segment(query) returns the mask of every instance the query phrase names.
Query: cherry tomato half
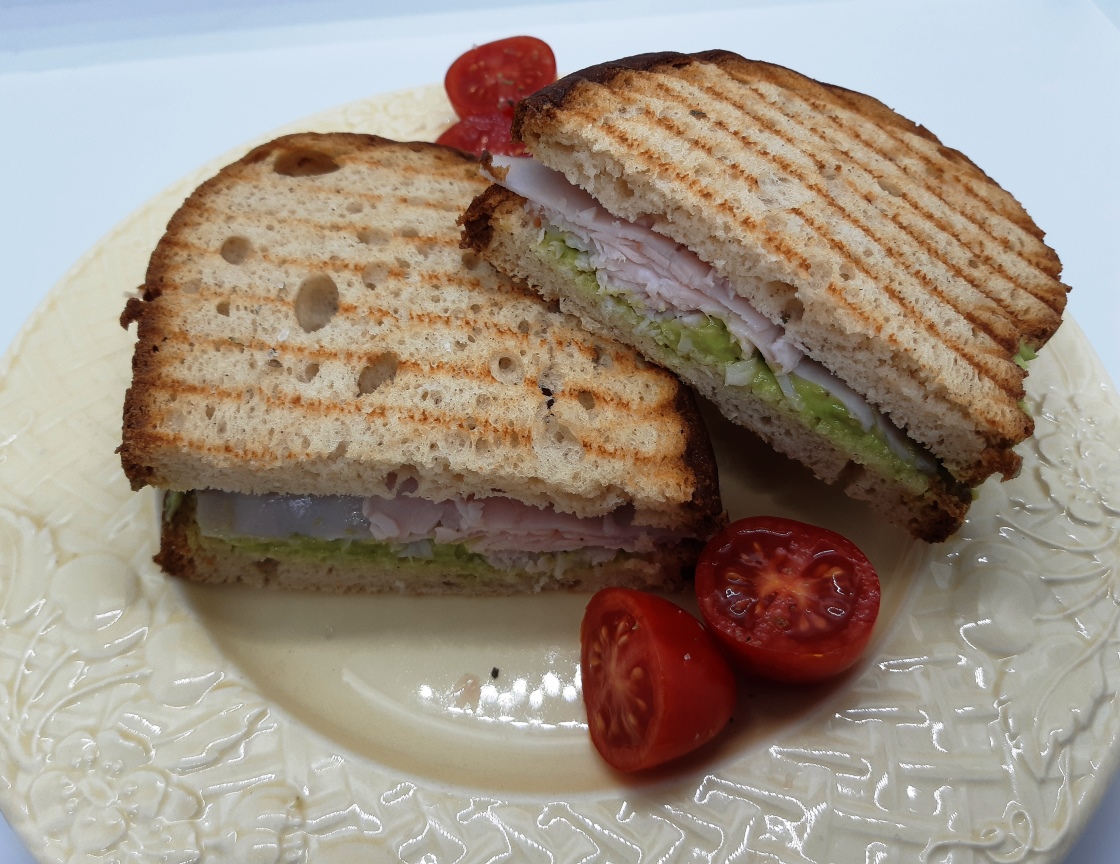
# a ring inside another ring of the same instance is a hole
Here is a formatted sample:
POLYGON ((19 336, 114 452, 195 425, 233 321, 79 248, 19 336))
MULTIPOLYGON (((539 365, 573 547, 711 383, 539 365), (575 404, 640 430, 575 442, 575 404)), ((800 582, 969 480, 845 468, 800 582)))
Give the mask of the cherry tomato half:
POLYGON ((779 517, 753 517, 734 522, 710 541, 701 555, 695 574, 695 587, 703 619, 734 661, 749 673, 788 682, 816 682, 849 669, 866 647, 880 607, 879 577, 864 554, 851 541, 830 530, 779 517))
POLYGON ((592 742, 607 763, 618 770, 633 771, 664 763, 709 742, 729 722, 736 700, 734 673, 709 633, 695 617, 664 598, 632 589, 608 588, 597 592, 588 603, 581 627, 581 667, 582 685, 592 742))
POLYGON ((445 88, 453 108, 460 118, 496 112, 507 113, 511 118, 515 102, 557 79, 555 56, 548 44, 538 38, 527 36, 515 36, 474 47, 456 59, 449 68, 445 78, 445 88))
POLYGON ((489 114, 469 116, 459 121, 440 135, 436 142, 480 155, 484 149, 492 153, 513 156, 526 156, 527 152, 521 143, 513 141, 511 135, 511 119, 504 114, 493 113, 489 114))

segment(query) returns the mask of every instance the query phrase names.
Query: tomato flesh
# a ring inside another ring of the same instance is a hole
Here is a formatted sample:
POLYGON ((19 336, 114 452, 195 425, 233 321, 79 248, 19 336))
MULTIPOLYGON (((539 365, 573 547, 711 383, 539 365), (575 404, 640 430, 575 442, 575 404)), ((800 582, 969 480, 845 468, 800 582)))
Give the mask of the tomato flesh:
POLYGON ((504 114, 492 113, 490 114, 469 116, 456 123, 439 136, 437 143, 454 147, 480 156, 484 150, 492 153, 513 156, 525 156, 527 152, 521 143, 513 141, 511 135, 511 119, 504 114))
POLYGON ((633 771, 653 767, 688 753, 713 739, 730 720, 736 701, 734 674, 711 636, 694 616, 662 597, 631 589, 607 588, 593 596, 586 609, 581 628, 581 676, 590 734, 593 743, 606 762, 618 770, 633 771))
POLYGON ((697 566, 695 584, 700 610, 710 629, 739 667, 752 674, 790 682, 816 682, 836 675, 850 667, 865 650, 880 607, 880 587, 877 574, 865 555, 850 541, 833 531, 778 517, 755 517, 734 522, 708 543, 697 566))
POLYGON ((511 117, 517 101, 556 79, 556 63, 554 54, 548 44, 538 38, 527 36, 515 36, 477 46, 466 52, 453 62, 445 76, 445 88, 452 106, 460 118, 489 113, 503 113, 511 117))

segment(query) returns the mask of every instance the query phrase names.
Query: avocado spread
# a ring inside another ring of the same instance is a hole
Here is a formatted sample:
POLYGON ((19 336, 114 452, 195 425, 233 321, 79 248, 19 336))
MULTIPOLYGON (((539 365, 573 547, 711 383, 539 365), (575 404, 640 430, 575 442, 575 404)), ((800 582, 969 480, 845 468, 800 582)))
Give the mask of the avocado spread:
POLYGON ((719 368, 728 386, 746 389, 778 411, 792 416, 829 439, 834 445, 860 463, 903 484, 917 495, 929 487, 929 479, 919 466, 921 458, 916 445, 908 444, 912 451, 910 460, 893 451, 879 428, 866 430, 841 402, 823 388, 796 375, 788 375, 798 399, 791 399, 783 390, 774 373, 756 350, 748 357, 743 357, 742 350, 720 318, 698 313, 686 317, 647 315, 622 291, 602 286, 586 254, 569 244, 565 232, 546 230, 538 248, 538 252, 553 259, 569 272, 580 290, 596 297, 612 320, 651 338, 663 352, 658 359, 669 368, 680 371, 681 358, 719 368))

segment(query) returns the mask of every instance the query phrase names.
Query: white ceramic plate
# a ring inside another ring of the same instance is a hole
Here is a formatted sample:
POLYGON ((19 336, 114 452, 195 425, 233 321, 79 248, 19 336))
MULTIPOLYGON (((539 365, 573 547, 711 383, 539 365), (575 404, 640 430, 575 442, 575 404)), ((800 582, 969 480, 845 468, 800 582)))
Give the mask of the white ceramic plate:
MULTIPOLYGON (((578 624, 586 596, 538 596, 493 600, 299 595, 187 586, 164 577, 150 561, 158 535, 153 493, 130 493, 114 453, 133 337, 115 322, 170 214, 197 183, 236 153, 189 176, 128 219, 80 261, 28 324, 0 373, 0 806, 42 861, 428 862, 567 861, 963 862, 1056 861, 1072 840, 1113 772, 1118 733, 1116 639, 1120 498, 1120 403, 1077 325, 1068 321, 1033 366, 1028 390, 1038 426, 1020 479, 985 485, 964 530, 942 547, 917 544, 712 417, 726 502, 733 516, 762 511, 798 516, 845 532, 866 549, 884 579, 884 607, 868 660, 840 683, 800 692, 747 687, 730 731, 692 761, 638 781, 614 775, 600 764, 586 738, 577 672, 578 624)), ((375 132, 400 139, 432 138, 451 118, 438 87, 359 102, 291 127, 375 132)))

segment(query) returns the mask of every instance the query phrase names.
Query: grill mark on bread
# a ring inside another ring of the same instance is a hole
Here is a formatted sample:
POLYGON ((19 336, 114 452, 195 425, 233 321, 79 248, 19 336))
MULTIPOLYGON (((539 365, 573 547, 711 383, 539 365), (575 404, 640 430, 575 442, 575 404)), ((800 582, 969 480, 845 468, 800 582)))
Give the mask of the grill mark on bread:
MULTIPOLYGON (((865 276, 873 281, 933 339, 942 343, 965 362, 981 377, 987 376, 998 382, 1001 388, 1006 390, 1009 371, 1006 363, 998 363, 999 355, 974 354, 957 342, 947 342, 935 323, 889 284, 880 284, 887 280, 874 280, 869 270, 847 246, 840 243, 799 209, 793 208, 787 212, 795 214, 825 242, 865 276)), ((625 144, 631 139, 620 131, 605 127, 602 131, 630 148, 635 159, 643 161, 648 168, 661 173, 670 172, 694 195, 703 198, 753 233, 761 233, 771 241, 769 245, 781 251, 788 246, 753 220, 737 212, 732 203, 726 199, 717 199, 710 189, 694 182, 690 176, 677 170, 659 155, 643 149, 639 152, 635 144, 625 144)), ((806 181, 791 165, 782 163, 780 158, 764 150, 756 150, 759 154, 778 167, 801 180, 806 181)), ((867 228, 848 214, 829 196, 818 191, 822 198, 868 236, 872 236, 867 228)), ((658 117, 654 125, 679 137, 684 137, 680 128, 664 117, 658 117)), ((739 165, 719 163, 739 180, 750 176, 739 165)), ((976 328, 980 325, 938 293, 940 299, 976 328)), ((715 160, 714 151, 704 142, 698 140, 689 142, 715 160)), ((892 249, 884 247, 884 251, 901 271, 908 272, 907 268, 900 262, 892 249)), ((908 273, 928 287, 934 287, 925 274, 908 273)), ((866 310, 846 302, 847 307, 866 319, 866 310)), ((809 261, 801 257, 804 268, 808 271, 809 261)), ((581 115, 591 122, 591 117, 585 112, 581 115)), ((625 94, 616 94, 625 101, 625 94)), ((1018 384, 1021 378, 1012 376, 1018 384)))
MULTIPOLYGON (((996 354, 972 353, 940 331, 932 321, 921 314, 920 310, 906 298, 887 286, 880 286, 901 308, 905 309, 929 336, 939 342, 967 363, 980 378, 985 378, 1010 397, 1017 399, 1023 395, 1022 373, 1018 366, 1009 365, 1004 356, 996 354)), ((842 255, 868 278, 872 278, 870 272, 846 249, 840 248, 830 242, 830 247, 842 255)), ((796 208, 790 211, 816 232, 824 229, 803 212, 796 208)))
MULTIPOLYGON (((981 249, 970 247, 948 223, 926 208, 909 193, 908 187, 919 187, 953 213, 966 221, 992 241, 1014 255, 1026 267, 1046 277, 1045 272, 1033 261, 1012 248, 1010 239, 995 234, 968 211, 951 203, 921 178, 899 169, 906 179, 906 184, 895 197, 904 202, 939 232, 943 238, 953 242, 971 258, 979 259, 991 270, 1001 276, 1012 289, 1025 291, 1051 313, 1056 312, 1048 293, 1035 293, 1043 289, 1029 282, 1020 282, 998 261, 981 249)), ((1013 322, 1022 317, 1009 306, 1004 292, 997 293, 986 290, 989 281, 976 278, 952 259, 938 258, 939 262, 975 290, 999 306, 1013 322)), ((860 135, 858 130, 835 120, 822 110, 816 110, 815 116, 821 118, 842 136, 846 135, 886 162, 894 161, 874 144, 860 135)), ((781 116, 794 123, 800 122, 788 114, 765 93, 754 87, 748 87, 758 98, 781 116)), ((841 143, 830 141, 818 128, 806 127, 807 131, 827 146, 848 155, 841 143)), ((882 212, 900 231, 920 245, 920 241, 909 227, 899 220, 894 213, 882 212)), ((865 172, 875 181, 884 179, 858 158, 847 163, 865 172)), ((934 164, 904 139, 896 139, 927 167, 934 164)), ((858 194, 859 188, 850 178, 850 172, 842 172, 841 176, 847 187, 858 194)), ((792 98, 801 98, 811 109, 820 106, 795 92, 792 98)), ((793 145, 793 138, 782 138, 793 145)), ((769 127, 774 134, 781 134, 775 129, 769 127)), ((1019 228, 1011 219, 1006 221, 1019 228)))
MULTIPOLYGON (((473 418, 477 428, 472 430, 456 415, 436 409, 411 410, 382 404, 362 405, 358 399, 347 402, 331 399, 308 398, 299 393, 272 394, 260 387, 254 390, 254 400, 270 409, 280 408, 309 417, 357 417, 371 419, 387 419, 419 429, 435 424, 468 433, 477 432, 479 427, 485 426, 488 433, 509 440, 516 438, 527 442, 532 440, 534 429, 529 425, 514 425, 498 426, 480 415, 473 418)), ((270 449, 233 448, 229 442, 208 444, 205 439, 169 432, 160 427, 153 427, 145 432, 145 447, 162 446, 214 453, 237 453, 239 457, 262 458, 275 451, 270 449)), ((647 453, 626 447, 610 447, 590 429, 588 438, 572 431, 581 447, 594 457, 610 460, 622 457, 645 466, 662 463, 683 453, 684 434, 680 452, 666 452, 660 449, 647 453)), ((172 379, 161 382, 161 386, 174 391, 181 397, 195 397, 201 402, 240 404, 246 388, 231 389, 172 379)), ((660 413, 666 406, 660 405, 644 413, 650 417, 660 413)), ((536 385, 527 382, 526 390, 537 391, 536 385)), ((293 458, 299 454, 292 453, 286 458, 293 458)))
MULTIPOLYGON (((875 227, 840 204, 827 189, 786 160, 766 148, 763 142, 749 137, 744 130, 734 129, 714 116, 708 115, 708 123, 747 146, 750 152, 767 160, 798 181, 876 244, 899 268, 921 284, 926 291, 954 310, 971 324, 1010 352, 1017 351, 1021 330, 1014 325, 1018 317, 999 296, 988 292, 955 262, 931 254, 931 261, 944 267, 977 294, 999 307, 1005 316, 994 319, 974 308, 973 298, 962 297, 957 301, 948 293, 941 290, 930 276, 897 254, 892 243, 885 242, 875 227)), ((706 96, 754 119, 762 130, 795 149, 799 149, 796 139, 755 112, 731 100, 726 94, 707 85, 688 82, 704 92, 706 96)), ((875 209, 920 250, 930 252, 929 247, 896 213, 875 209)), ((819 225, 815 229, 818 237, 827 238, 834 249, 871 278, 866 268, 860 265, 860 258, 845 244, 842 249, 831 241, 835 235, 819 225)), ((714 159, 714 152, 705 143, 661 116, 659 125, 690 142, 714 159)), ((849 179, 849 172, 841 172, 847 188, 874 207, 877 203, 849 179)), ((680 103, 680 96, 659 80, 655 85, 668 98, 680 103)), ((764 94, 752 89, 756 95, 782 117, 791 119, 764 94)), ((955 239, 954 235, 933 216, 927 214, 929 221, 949 239, 955 239)), ((805 152, 804 156, 822 170, 828 166, 815 154, 805 152)), ((740 171, 738 176, 745 181, 758 178, 740 171)), ((828 147, 841 147, 819 136, 828 147)), ((733 170, 739 166, 728 165, 733 170)))
MULTIPOLYGON (((324 211, 337 210, 345 204, 359 198, 368 203, 372 201, 379 205, 383 204, 393 210, 393 217, 384 223, 386 227, 399 229, 407 223, 406 214, 459 213, 447 201, 439 199, 420 199, 405 197, 403 201, 399 200, 402 196, 364 196, 357 190, 352 192, 344 190, 323 190, 332 193, 339 203, 334 207, 323 206, 324 211)), ((345 235, 358 229, 374 227, 371 223, 379 220, 370 220, 370 213, 376 214, 378 210, 361 211, 341 220, 330 220, 308 216, 302 216, 297 213, 275 213, 270 215, 286 224, 310 225, 322 230, 345 235)), ((230 208, 225 196, 220 195, 199 202, 198 206, 192 209, 187 225, 194 226, 209 224, 230 226, 231 230, 236 230, 237 223, 245 218, 243 211, 230 208)), ((462 192, 463 197, 483 191, 481 186, 472 185, 462 192)), ((392 235, 395 242, 403 242, 414 239, 397 233, 392 235)), ((249 223, 254 228, 261 227, 258 221, 249 223)))
MULTIPOLYGON (((382 262, 377 257, 371 257, 367 260, 336 261, 328 253, 323 259, 313 259, 305 256, 293 257, 280 255, 254 247, 253 256, 261 262, 292 269, 327 268, 360 272, 367 265, 382 262)), ((414 237, 393 236, 393 244, 383 247, 390 250, 395 248, 400 251, 400 246, 453 250, 454 259, 458 259, 458 242, 430 235, 418 235, 414 237)), ((162 245, 165 249, 182 251, 190 254, 221 258, 220 250, 182 237, 168 238, 162 245)), ((316 229, 341 235, 353 232, 353 226, 324 226, 311 220, 305 221, 316 229)), ((230 233, 237 234, 237 225, 232 225, 230 233)), ((296 222, 301 220, 291 219, 285 221, 296 222)), ((447 268, 433 268, 443 270, 447 268)))
MULTIPOLYGON (((989 319, 975 314, 969 305, 959 306, 940 290, 929 276, 896 255, 890 244, 884 243, 874 228, 845 208, 823 187, 803 173, 790 161, 782 158, 742 132, 709 115, 710 124, 747 146, 751 153, 760 156, 800 182, 837 212, 841 218, 854 225, 888 255, 898 268, 920 282, 927 290, 957 312, 971 324, 999 343, 1014 349, 1018 344, 1018 332, 1009 326, 995 327, 989 319)), ((796 214, 849 263, 871 278, 871 274, 847 244, 837 245, 834 234, 813 222, 799 210, 789 210, 796 214)), ((678 125, 663 117, 658 117, 658 125, 689 142, 714 160, 719 161, 712 148, 696 136, 691 136, 678 125)), ((792 146, 797 146, 794 139, 753 113, 751 115, 767 133, 792 146)), ((757 178, 733 164, 726 164, 726 168, 749 185, 751 181, 757 186, 757 178)), ((746 110, 729 100, 720 92, 703 88, 708 97, 742 111, 746 110)), ((921 243, 889 214, 883 213, 898 229, 908 236, 921 248, 921 243)), ((665 95, 679 102, 679 96, 659 81, 654 84, 665 95)), ((805 153, 805 157, 822 169, 826 166, 813 154, 805 153)), ((916 311, 898 295, 887 289, 910 313, 916 311)))
MULTIPOLYGON (((948 176, 951 182, 983 206, 988 207, 998 215, 1042 243, 1044 234, 1011 195, 992 181, 988 175, 960 151, 945 146, 937 137, 918 127, 925 134, 920 136, 936 145, 941 156, 968 173, 969 177, 959 172, 950 172, 948 176), (978 186, 971 181, 981 181, 982 185, 978 186)), ((850 109, 861 115, 865 113, 863 100, 871 98, 832 85, 820 84, 823 89, 850 109)), ((909 151, 918 153, 911 145, 908 137, 900 136, 897 129, 884 124, 882 131, 909 151)), ((1050 265, 1058 260, 1051 249, 1045 248, 1038 257, 1050 265)), ((1059 275, 1047 267, 1039 267, 1046 273, 1055 278, 1059 275)), ((938 176, 944 176, 944 172, 938 171, 938 176)))
MULTIPOLYGON (((412 311, 408 315, 409 323, 423 322, 429 325, 443 325, 448 331, 514 340, 522 347, 532 344, 543 344, 546 340, 522 331, 518 325, 505 326, 490 318, 474 318, 459 314, 412 311)), ((367 317, 378 316, 373 320, 377 323, 398 319, 392 309, 380 305, 340 302, 338 315, 359 313, 367 317)), ((236 299, 240 305, 267 306, 287 312, 291 305, 290 299, 264 294, 248 294, 239 292, 236 299)), ((231 336, 211 337, 191 335, 177 329, 166 334, 164 341, 170 344, 209 341, 216 346, 231 343, 231 336)), ((239 340, 233 343, 247 348, 254 346, 263 349, 290 350, 298 344, 290 339, 282 342, 262 340, 251 337, 247 342, 239 340)), ((568 344, 589 360, 597 354, 595 347, 585 339, 573 339, 568 344)), ((370 353, 341 353, 331 348, 321 352, 324 358, 364 358, 370 353)), ((203 289, 198 295, 207 300, 220 300, 228 295, 221 293, 213 293, 203 289)), ((623 353, 618 360, 626 369, 636 369, 632 357, 623 353)), ((524 318, 540 311, 535 308, 526 308, 524 318)), ((440 283, 438 287, 462 287, 457 283, 440 283)), ((387 338, 393 334, 391 330, 383 336, 387 338)))
MULTIPOLYGON (((1021 289, 1052 313, 1060 313, 1065 303, 1055 300, 1052 292, 1028 280, 1019 280, 1007 270, 1006 266, 981 248, 968 245, 959 233, 910 194, 907 188, 902 188, 898 197, 949 240, 955 243, 971 257, 979 260, 1005 280, 1014 289, 1021 289)), ((954 214, 969 223, 978 231, 1029 269, 1048 279, 1054 278, 1035 259, 1013 245, 1011 238, 998 235, 968 209, 952 203, 922 177, 900 168, 908 187, 918 187, 954 214)), ((826 103, 814 100, 799 92, 784 91, 793 98, 801 100, 816 117, 826 122, 841 136, 845 135, 884 161, 894 163, 892 157, 861 134, 854 126, 837 121, 822 108, 826 103)), ((991 293, 985 289, 987 281, 970 278, 970 273, 949 259, 941 262, 975 289, 997 304, 1015 320, 1020 318, 1007 304, 1004 293, 991 293)), ((989 213, 995 213, 1016 229, 1036 237, 1021 224, 993 207, 991 202, 979 195, 974 187, 953 172, 952 176, 969 193, 977 206, 986 207, 989 213)), ((900 136, 891 128, 880 130, 899 144, 928 170, 937 168, 933 160, 912 145, 911 140, 900 136)), ((755 86, 747 85, 748 89, 773 110, 791 122, 801 124, 764 92, 755 86)), ((829 148, 835 148, 846 154, 840 143, 831 141, 817 128, 806 126, 806 130, 829 148)), ((866 164, 856 158, 852 164, 866 172, 876 181, 883 179, 866 164)), ((890 214, 885 213, 900 230, 913 238, 912 232, 890 214)), ((849 188, 856 189, 846 172, 842 175, 849 188)), ((718 92, 704 88, 715 99, 718 92)))
MULTIPOLYGON (((918 138, 936 146, 939 155, 955 169, 947 172, 935 164, 939 177, 947 177, 983 208, 986 208, 1032 237, 1037 245, 1028 261, 1045 275, 1056 280, 1062 267, 1056 253, 1043 243, 1044 234, 1015 199, 964 154, 946 146, 928 130, 900 115, 875 98, 836 85, 820 82, 776 64, 747 60, 728 51, 709 51, 689 56, 696 60, 713 65, 733 80, 748 86, 761 79, 794 96, 817 105, 824 101, 851 111, 930 166, 920 149, 912 146, 913 139, 918 138)), ((941 198, 939 189, 930 188, 931 193, 941 198)))
MULTIPOLYGON (((597 130, 627 148, 634 160, 669 173, 672 177, 689 186, 690 190, 714 208, 719 210, 750 231, 762 234, 769 250, 787 257, 796 263, 797 268, 808 274, 812 263, 796 248, 784 242, 778 234, 767 231, 747 215, 739 213, 726 199, 718 199, 705 187, 694 187, 689 176, 672 165, 663 161, 660 155, 647 148, 640 142, 613 126, 602 126, 597 130)), ((597 118, 586 112, 572 111, 574 116, 582 117, 588 124, 594 124, 597 118)))
MULTIPOLYGON (((760 229, 757 223, 748 216, 740 213, 728 201, 719 201, 706 189, 700 189, 697 194, 747 230, 760 235, 760 242, 767 250, 781 255, 794 262, 804 275, 808 276, 813 264, 793 245, 784 241, 780 233, 760 229)), ((629 154, 637 161, 644 161, 646 165, 665 166, 661 158, 615 127, 603 126, 597 130, 605 136, 613 139, 629 149, 629 154)), ((830 283, 824 290, 845 309, 853 315, 862 317, 862 308, 852 303, 837 286, 830 283)), ((689 176, 669 166, 674 177, 687 185, 691 182, 689 176)), ((570 109, 572 114, 583 118, 589 124, 596 119, 585 112, 570 109)))
MULTIPOLYGON (((194 347, 224 350, 231 346, 262 356, 272 351, 276 360, 329 362, 334 361, 356 367, 370 358, 392 348, 391 339, 369 343, 367 349, 344 352, 286 341, 280 343, 258 338, 234 341, 227 336, 193 336, 176 330, 161 342, 165 350, 194 347)), ((421 362, 398 356, 398 375, 404 376, 411 373, 419 377, 435 375, 449 380, 486 379, 490 374, 488 368, 480 372, 477 364, 448 362, 430 357, 421 362)), ((668 402, 664 399, 643 404, 632 400, 626 400, 620 394, 597 387, 592 379, 583 384, 573 384, 572 390, 590 390, 598 407, 609 406, 643 418, 656 416, 663 411, 668 402)), ((519 338, 523 345, 531 340, 513 328, 493 329, 489 331, 507 338, 519 338)), ((594 355, 586 342, 578 341, 571 344, 589 359, 594 355)), ((552 398, 559 400, 576 397, 566 389, 554 393, 552 398)), ((524 385, 531 391, 539 391, 538 384, 527 376, 524 385)), ((619 364, 624 370, 636 370, 636 366, 620 359, 619 364)), ((172 376, 160 376, 178 387, 182 382, 172 376)), ((211 385, 197 385, 200 393, 211 385)), ((449 316, 444 321, 449 324, 456 320, 449 316)), ((533 339, 539 346, 544 340, 533 339)))

